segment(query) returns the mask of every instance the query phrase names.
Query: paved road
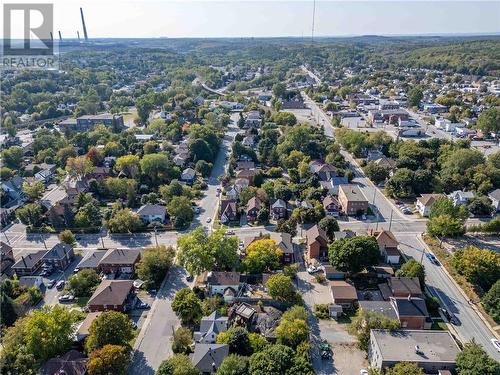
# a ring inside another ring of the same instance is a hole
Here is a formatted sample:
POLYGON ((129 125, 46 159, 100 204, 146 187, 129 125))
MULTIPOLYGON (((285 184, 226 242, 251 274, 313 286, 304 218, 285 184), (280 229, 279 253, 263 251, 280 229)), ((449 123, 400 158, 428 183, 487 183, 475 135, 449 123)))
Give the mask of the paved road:
MULTIPOLYGON (((364 174, 353 158, 347 153, 343 151, 343 156, 350 162, 351 168, 355 173, 354 182, 358 184, 369 201, 374 202, 378 212, 379 223, 340 223, 341 227, 355 230, 375 227, 388 229, 392 215, 392 224, 391 229, 402 244, 401 249, 405 255, 422 261, 426 269, 427 283, 432 294, 438 297, 442 304, 456 315, 462 324, 453 327, 457 334, 459 339, 463 341, 469 341, 473 338, 484 347, 487 352, 496 360, 500 362, 500 353, 492 346, 490 339, 494 337, 491 331, 474 310, 463 295, 456 284, 451 280, 442 267, 431 264, 425 256, 421 258, 426 246, 420 238, 419 233, 425 232, 426 220, 422 219, 411 218, 401 213, 364 174)), ((314 114, 321 118, 327 117, 319 107, 303 91, 302 95, 314 114)), ((333 138, 334 130, 329 121, 325 126, 325 136, 333 138)))

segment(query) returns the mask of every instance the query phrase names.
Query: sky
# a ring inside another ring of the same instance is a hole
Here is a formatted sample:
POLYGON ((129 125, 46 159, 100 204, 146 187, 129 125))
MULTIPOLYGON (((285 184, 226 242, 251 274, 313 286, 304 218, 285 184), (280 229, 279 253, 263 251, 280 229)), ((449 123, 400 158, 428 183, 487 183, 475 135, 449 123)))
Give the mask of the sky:
MULTIPOLYGON (((312 28, 313 0, 249 0, 245 1, 231 0, 219 1, 201 0, 138 0, 134 1, 118 0, 53 0, 55 36, 59 29, 63 36, 75 38, 77 29, 83 36, 79 8, 83 6, 89 38, 122 37, 273 37, 280 36, 311 37, 312 28)), ((450 34, 500 33, 500 0, 492 1, 441 1, 381 0, 327 1, 316 0, 315 36, 430 34, 450 34)), ((14 35, 21 33, 23 22, 13 22, 12 30, 14 35)), ((28 0, 29 4, 40 2, 47 3, 51 1, 28 0)), ((9 3, 17 3, 17 0, 10 0, 9 3)))

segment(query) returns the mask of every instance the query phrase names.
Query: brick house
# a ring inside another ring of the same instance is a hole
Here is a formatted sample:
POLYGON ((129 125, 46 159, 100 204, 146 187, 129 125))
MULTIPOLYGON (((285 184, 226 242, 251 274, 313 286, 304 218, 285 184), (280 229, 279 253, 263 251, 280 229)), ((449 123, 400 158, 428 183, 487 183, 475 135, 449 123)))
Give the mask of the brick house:
POLYGON ((59 243, 55 245, 50 249, 46 252, 42 258, 44 264, 48 266, 50 265, 57 269, 62 270, 66 269, 69 264, 73 261, 74 257, 74 251, 73 246, 65 243, 59 243))
POLYGON ((87 305, 91 313, 92 312, 113 310, 115 311, 124 312, 133 307, 136 297, 133 291, 133 280, 103 280, 97 288, 89 300, 87 305))
POLYGON ((36 252, 21 256, 21 257, 12 267, 12 268, 18 277, 23 276, 27 276, 32 275, 42 266, 43 262, 43 257, 47 252, 47 250, 41 250, 36 252))
POLYGON ((343 213, 347 215, 357 215, 360 213, 366 213, 368 206, 368 202, 361 190, 357 185, 350 185, 340 185, 339 188, 338 199, 340 203, 343 213))
POLYGON ((262 207, 262 203, 259 198, 255 197, 253 197, 247 202, 246 213, 247 218, 248 222, 255 221, 258 213, 262 207))
POLYGON ((102 258, 99 263, 99 271, 106 273, 112 273, 119 274, 124 273, 134 275, 136 268, 136 264, 141 260, 140 251, 135 249, 108 249, 102 258))
POLYGON ((358 299, 356 289, 355 287, 342 280, 335 280, 330 282, 330 289, 332 298, 334 304, 341 305, 343 309, 349 309, 353 308, 354 304, 358 299))
POLYGON ((280 199, 276 199, 271 205, 271 207, 270 212, 273 219, 276 220, 282 219, 287 217, 287 204, 284 200, 280 199))
POLYGON ((306 233, 307 245, 307 254, 309 259, 318 258, 326 258, 328 253, 328 239, 325 231, 316 224, 312 227, 308 229, 306 233))
POLYGON ((410 297, 406 298, 399 298, 391 297, 390 302, 393 307, 398 319, 401 324, 401 328, 408 329, 430 329, 432 322, 430 319, 428 311, 425 302, 422 298, 414 298, 410 297))

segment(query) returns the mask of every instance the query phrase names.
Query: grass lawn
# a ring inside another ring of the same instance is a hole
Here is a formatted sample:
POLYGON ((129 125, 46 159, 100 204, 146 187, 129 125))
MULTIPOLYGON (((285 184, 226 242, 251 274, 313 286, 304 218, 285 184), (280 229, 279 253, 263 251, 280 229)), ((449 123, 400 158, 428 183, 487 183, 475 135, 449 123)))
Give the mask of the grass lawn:
POLYGON ((338 323, 345 324, 349 324, 351 323, 353 318, 355 317, 356 313, 355 311, 347 311, 347 312, 341 315, 337 320, 338 323))
POLYGON ((442 321, 433 321, 431 328, 433 330, 448 330, 448 328, 446 324, 442 321))

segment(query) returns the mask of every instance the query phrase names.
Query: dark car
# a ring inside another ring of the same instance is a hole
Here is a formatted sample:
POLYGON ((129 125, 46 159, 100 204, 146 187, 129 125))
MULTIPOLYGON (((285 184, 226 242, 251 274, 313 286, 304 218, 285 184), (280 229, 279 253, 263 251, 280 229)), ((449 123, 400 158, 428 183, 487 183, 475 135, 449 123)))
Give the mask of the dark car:
POLYGON ((430 262, 434 264, 439 265, 439 263, 437 259, 434 255, 434 254, 431 253, 427 253, 425 254, 427 258, 428 258, 430 262))
POLYGON ((440 308, 440 310, 443 315, 446 319, 446 320, 455 325, 458 325, 459 323, 458 319, 456 317, 453 313, 451 313, 446 309, 444 308, 440 308))
POLYGON ((47 284, 48 289, 50 289, 54 287, 56 283, 56 280, 50 280, 47 284))
POLYGON ((147 303, 141 302, 143 303, 138 304, 137 307, 138 309, 142 309, 146 310, 150 309, 150 305, 147 303))

